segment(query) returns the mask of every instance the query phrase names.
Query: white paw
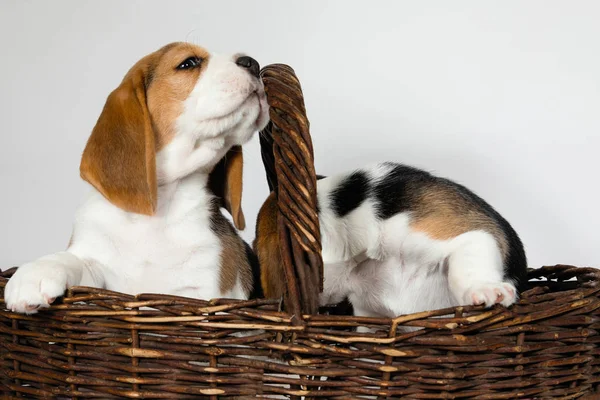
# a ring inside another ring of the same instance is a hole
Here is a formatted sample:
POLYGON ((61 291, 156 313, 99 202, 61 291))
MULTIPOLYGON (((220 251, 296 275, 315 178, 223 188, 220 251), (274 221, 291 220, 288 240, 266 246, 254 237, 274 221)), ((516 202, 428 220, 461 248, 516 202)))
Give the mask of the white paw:
POLYGON ((58 253, 53 255, 44 257, 30 263, 20 266, 5 287, 5 301, 8 309, 14 312, 30 314, 36 313, 38 309, 48 307, 58 297, 64 294, 68 284, 69 280, 77 278, 77 269, 72 268, 75 257, 67 253, 58 253))
POLYGON ((513 304, 517 301, 517 292, 515 287, 513 284, 505 282, 495 282, 491 283, 477 283, 470 287, 463 296, 463 300, 466 305, 480 305, 484 304, 487 308, 495 304, 501 304, 507 307, 513 304))

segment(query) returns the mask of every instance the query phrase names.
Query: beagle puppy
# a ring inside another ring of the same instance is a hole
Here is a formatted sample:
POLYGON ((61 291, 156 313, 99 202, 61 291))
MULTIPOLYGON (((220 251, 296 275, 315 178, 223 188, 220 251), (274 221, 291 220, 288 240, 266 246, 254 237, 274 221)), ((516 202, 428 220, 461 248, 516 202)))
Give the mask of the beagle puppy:
POLYGON ((243 230, 245 222, 241 206, 242 178, 242 159, 241 146, 268 123, 268 108, 257 61, 245 55, 216 55, 190 43, 172 43, 144 57, 131 68, 120 84, 109 96, 84 150, 80 167, 81 176, 93 189, 76 213, 72 236, 67 250, 45 256, 19 267, 4 289, 7 308, 19 313, 35 313, 40 307, 47 307, 69 287, 76 285, 99 287, 131 294, 150 292, 208 299, 218 297, 245 299, 251 296, 259 275, 255 256, 221 212, 220 206, 229 211, 236 227, 243 230))
MULTIPOLYGON (((486 202, 464 186, 405 165, 388 162, 370 166, 350 173, 327 177, 318 177, 317 186, 318 207, 324 267, 324 290, 320 298, 321 305, 337 304, 348 298, 356 315, 387 317, 461 305, 480 305, 491 306, 497 303, 508 306, 516 302, 520 285, 524 283, 527 266, 524 248, 517 234, 508 222, 486 202)), ((266 296, 276 298, 284 293, 285 285, 278 246, 276 194, 271 193, 259 212, 254 247, 259 259, 263 289, 266 296)))

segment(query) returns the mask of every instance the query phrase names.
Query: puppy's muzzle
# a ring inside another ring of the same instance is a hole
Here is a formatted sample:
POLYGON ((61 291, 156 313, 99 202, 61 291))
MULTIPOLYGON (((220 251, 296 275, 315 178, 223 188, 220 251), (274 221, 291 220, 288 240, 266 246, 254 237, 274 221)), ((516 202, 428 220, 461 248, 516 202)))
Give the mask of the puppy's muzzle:
POLYGON ((259 77, 259 73, 260 69, 259 63, 254 59, 252 57, 246 56, 241 56, 236 60, 236 64, 241 67, 247 70, 253 76, 257 78, 259 77))

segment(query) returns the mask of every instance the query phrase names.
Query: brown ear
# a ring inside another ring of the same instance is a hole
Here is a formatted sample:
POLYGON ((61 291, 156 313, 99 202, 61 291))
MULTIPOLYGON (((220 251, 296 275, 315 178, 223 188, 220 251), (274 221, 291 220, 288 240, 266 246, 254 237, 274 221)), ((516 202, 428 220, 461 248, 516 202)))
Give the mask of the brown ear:
POLYGON ((126 76, 120 86, 110 94, 88 141, 81 160, 80 171, 81 177, 92 185, 114 205, 130 212, 151 215, 155 212, 157 200, 156 166, 155 155, 155 138, 146 102, 145 79, 147 64, 135 66, 126 76))
POLYGON ((225 208, 231 215, 236 228, 242 231, 245 227, 245 218, 241 207, 242 193, 243 161, 243 156, 241 146, 234 146, 229 151, 219 162, 212 171, 209 177, 208 187, 219 200, 220 206, 225 208))

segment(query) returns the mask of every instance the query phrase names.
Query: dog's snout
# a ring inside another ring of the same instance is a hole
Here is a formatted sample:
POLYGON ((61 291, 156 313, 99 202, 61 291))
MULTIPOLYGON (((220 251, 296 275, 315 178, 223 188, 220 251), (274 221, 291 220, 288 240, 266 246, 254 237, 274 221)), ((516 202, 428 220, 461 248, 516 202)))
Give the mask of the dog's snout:
POLYGON ((258 78, 259 76, 260 67, 258 62, 254 59, 252 57, 246 56, 241 56, 236 60, 236 64, 241 67, 247 69, 250 73, 252 75, 258 78))

